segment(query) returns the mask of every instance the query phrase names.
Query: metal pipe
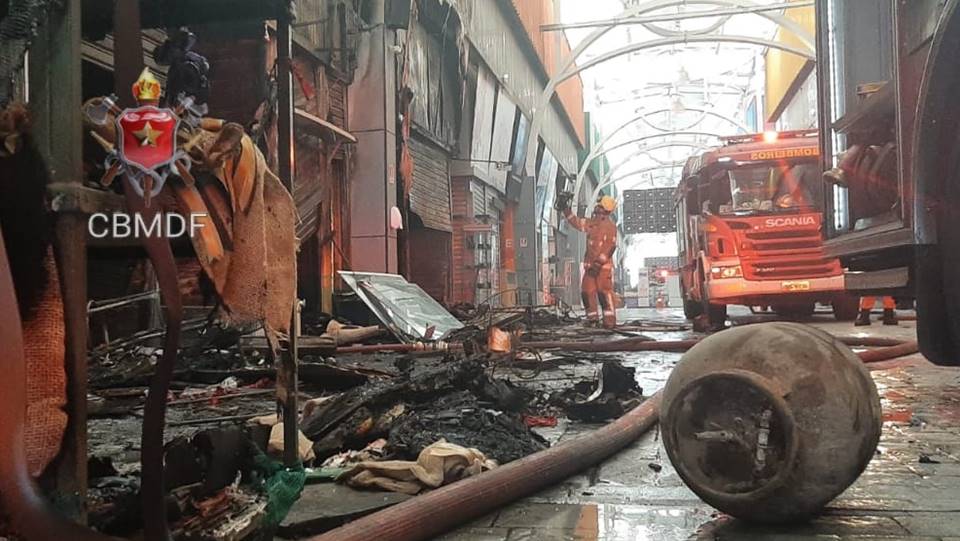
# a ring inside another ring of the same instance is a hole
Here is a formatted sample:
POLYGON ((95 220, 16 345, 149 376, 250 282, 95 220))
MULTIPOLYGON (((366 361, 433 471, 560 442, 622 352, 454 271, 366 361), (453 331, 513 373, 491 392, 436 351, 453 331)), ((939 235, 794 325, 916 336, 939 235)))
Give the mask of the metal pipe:
POLYGON ((549 32, 576 29, 605 27, 606 28, 624 25, 646 24, 678 21, 703 18, 723 17, 744 14, 753 14, 813 6, 815 2, 811 0, 806 1, 790 2, 760 6, 710 10, 704 10, 686 13, 677 13, 661 15, 624 17, 602 20, 587 21, 578 23, 558 23, 544 24, 540 26, 541 32, 549 32))
POLYGON ((159 299, 160 294, 158 288, 153 290, 126 296, 100 300, 92 300, 88 302, 87 307, 88 314, 109 310, 122 307, 131 304, 141 301, 159 299))
MULTIPOLYGON (((295 149, 293 133, 294 101, 292 81, 292 41, 291 22, 285 13, 280 13, 276 22, 277 71, 278 89, 278 119, 277 123, 278 137, 277 141, 279 178, 291 195, 295 194, 295 149)), ((292 347, 286 352, 278 352, 278 361, 276 387, 279 404, 283 416, 284 464, 288 467, 296 467, 299 463, 297 385, 297 362, 295 348, 296 339, 292 338, 292 347)), ((298 329, 291 329, 292 337, 298 329)))
POLYGON ((289 468, 294 468, 300 464, 299 446, 299 417, 298 394, 299 376, 298 372, 299 354, 299 337, 301 322, 301 302, 298 298, 293 309, 291 327, 289 335, 289 347, 287 352, 281 352, 282 357, 281 366, 277 372, 277 386, 282 386, 286 394, 282 407, 284 451, 283 453, 284 465, 289 468))
POLYGON ((433 351, 458 351, 463 349, 463 345, 458 343, 434 342, 430 343, 417 342, 410 344, 382 344, 360 345, 337 347, 336 354, 394 352, 399 353, 433 351))
POLYGON ((595 352, 622 352, 645 351, 686 351, 698 343, 699 339, 668 341, 658 341, 643 337, 604 341, 549 341, 521 342, 522 347, 538 349, 558 349, 566 351, 595 352))
MULTIPOLYGON (((167 520, 164 480, 164 430, 166 422, 167 395, 169 390, 178 353, 182 328, 183 310, 176 265, 170 243, 166 238, 150 236, 140 239, 155 271, 164 306, 166 329, 163 345, 163 352, 156 366, 144 407, 141 441, 141 489, 140 494, 144 527, 144 540, 149 541, 169 541, 170 535, 167 520)), ((129 212, 141 215, 148 221, 159 213, 157 205, 147 208, 144 199, 134 192, 131 182, 123 181, 123 191, 129 212)), ((80 400, 79 396, 71 400, 80 400)))
POLYGON ((656 424, 659 414, 661 397, 659 391, 642 404, 615 421, 584 436, 531 455, 476 476, 435 490, 355 521, 315 538, 310 541, 367 541, 371 539, 382 541, 412 541, 430 539, 458 525, 481 516, 513 501, 536 492, 608 458, 634 441, 656 424))

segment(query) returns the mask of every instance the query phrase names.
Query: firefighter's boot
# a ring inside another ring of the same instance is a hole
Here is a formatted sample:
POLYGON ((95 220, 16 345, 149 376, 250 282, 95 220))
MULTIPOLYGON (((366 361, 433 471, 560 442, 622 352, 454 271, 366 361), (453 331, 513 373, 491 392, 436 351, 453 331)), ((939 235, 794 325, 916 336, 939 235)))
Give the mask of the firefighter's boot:
POLYGON ((871 310, 861 310, 857 318, 854 323, 855 326, 867 326, 871 325, 870 316, 871 310))
POLYGON ((892 326, 898 326, 898 320, 895 313, 894 309, 884 309, 883 314, 882 321, 883 325, 892 326))

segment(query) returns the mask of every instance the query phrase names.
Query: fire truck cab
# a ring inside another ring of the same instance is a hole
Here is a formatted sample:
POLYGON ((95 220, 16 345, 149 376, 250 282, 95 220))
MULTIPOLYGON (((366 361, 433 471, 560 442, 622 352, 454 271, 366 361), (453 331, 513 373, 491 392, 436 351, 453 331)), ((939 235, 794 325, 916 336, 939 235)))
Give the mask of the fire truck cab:
POLYGON ((724 145, 691 158, 686 163, 676 194, 681 285, 685 314, 690 320, 704 315, 712 328, 723 326, 728 304, 768 307, 787 317, 804 317, 812 314, 817 302, 831 304, 838 319, 854 319, 857 311, 856 299, 845 293, 844 272, 838 259, 825 256, 823 249, 822 216, 823 190, 816 130, 738 136, 723 139, 724 145))

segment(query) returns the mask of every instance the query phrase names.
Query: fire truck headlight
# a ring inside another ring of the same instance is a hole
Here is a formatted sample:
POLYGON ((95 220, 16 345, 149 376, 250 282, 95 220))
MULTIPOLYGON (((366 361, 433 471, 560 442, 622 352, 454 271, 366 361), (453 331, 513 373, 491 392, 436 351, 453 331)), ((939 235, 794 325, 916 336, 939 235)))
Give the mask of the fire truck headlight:
POLYGON ((741 266, 738 265, 734 266, 722 266, 724 267, 716 266, 711 268, 711 275, 713 279, 726 278, 733 278, 742 277, 742 270, 741 266))

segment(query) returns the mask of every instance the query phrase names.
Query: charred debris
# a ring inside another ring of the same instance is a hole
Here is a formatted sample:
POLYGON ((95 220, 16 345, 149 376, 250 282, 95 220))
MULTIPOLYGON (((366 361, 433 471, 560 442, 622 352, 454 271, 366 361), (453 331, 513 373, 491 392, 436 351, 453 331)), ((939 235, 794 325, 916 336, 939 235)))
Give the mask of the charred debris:
MULTIPOLYGON (((190 323, 169 395, 164 457, 168 512, 173 534, 178 539, 266 539, 275 534, 292 538, 319 533, 385 506, 546 449, 579 424, 604 423, 622 415, 645 400, 634 370, 615 354, 530 348, 524 343, 620 339, 644 329, 679 330, 664 323, 642 322, 613 331, 585 328, 579 318, 550 306, 499 308, 458 306, 449 312, 437 305, 416 315, 389 309, 389 298, 377 299, 368 287, 369 319, 362 326, 321 314, 305 315, 300 343, 300 470, 281 467, 284 438, 274 393, 275 368, 265 359, 265 341, 256 334, 224 336, 190 323), (405 317, 392 319, 385 314, 405 313, 405 317)), ((155 337, 147 336, 104 345, 92 351, 90 366, 89 497, 90 525, 105 533, 132 537, 141 527, 138 438, 149 377, 160 353, 155 337)))

